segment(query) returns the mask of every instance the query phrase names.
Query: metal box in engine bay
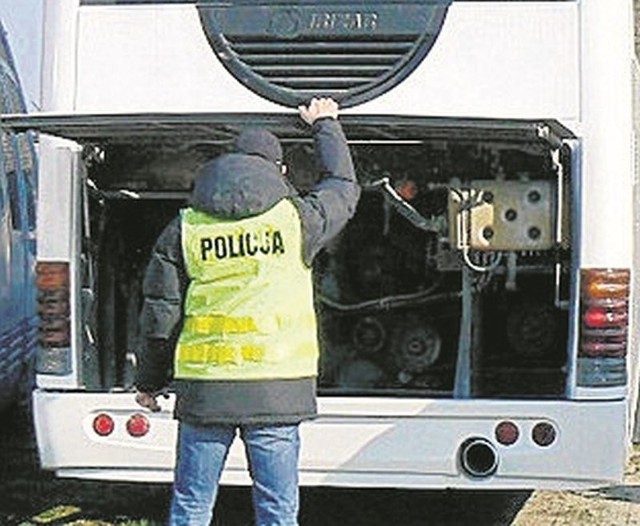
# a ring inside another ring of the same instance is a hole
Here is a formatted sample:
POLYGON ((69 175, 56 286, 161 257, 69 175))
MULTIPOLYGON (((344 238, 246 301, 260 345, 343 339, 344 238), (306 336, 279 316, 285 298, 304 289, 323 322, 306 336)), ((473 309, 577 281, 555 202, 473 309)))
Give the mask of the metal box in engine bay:
POLYGON ((510 250, 523 251, 552 249, 555 241, 556 211, 556 196, 552 181, 480 181, 476 180, 468 185, 449 189, 449 210, 450 242, 459 249, 469 248, 480 250, 510 250))

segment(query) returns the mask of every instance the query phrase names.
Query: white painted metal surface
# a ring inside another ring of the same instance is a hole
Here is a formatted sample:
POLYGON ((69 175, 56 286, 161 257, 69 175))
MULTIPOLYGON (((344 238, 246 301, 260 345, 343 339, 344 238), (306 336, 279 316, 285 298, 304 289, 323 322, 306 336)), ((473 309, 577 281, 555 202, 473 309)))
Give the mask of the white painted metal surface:
MULTIPOLYGON (((385 95, 349 111, 369 113, 508 118, 553 118, 566 121, 576 120, 579 113, 579 20, 576 2, 455 2, 450 8, 441 34, 426 59, 405 81, 385 95)), ((69 14, 56 10, 49 45, 56 47, 54 75, 49 74, 47 92, 54 95, 45 102, 44 110, 109 113, 114 112, 282 111, 281 107, 262 99, 229 75, 209 46, 194 5, 130 6, 84 6, 72 17, 72 6, 77 0, 52 0, 68 6, 69 14), (77 47, 66 45, 76 35, 77 47), (65 45, 53 44, 61 40, 65 45)))
MULTIPOLYGON (((506 488, 530 487, 551 488, 575 488, 612 483, 620 479, 625 455, 624 435, 619 432, 625 421, 625 402, 595 402, 585 404, 564 401, 548 402, 475 401, 471 403, 449 400, 322 398, 320 405, 320 418, 302 426, 301 480, 304 485, 316 485, 417 488, 421 487, 506 488), (462 473, 458 460, 459 446, 470 437, 493 438, 495 425, 504 419, 511 419, 520 426, 521 437, 513 446, 498 446, 499 466, 495 476, 480 480, 470 478, 462 473), (558 430, 557 441, 544 449, 531 441, 531 430, 537 422, 552 422, 558 430)), ((171 481, 177 427, 172 417, 173 399, 160 401, 164 409, 158 414, 144 413, 151 419, 151 432, 144 438, 131 438, 124 431, 126 420, 134 413, 143 412, 136 405, 131 393, 109 394, 55 393, 39 391, 35 395, 36 427, 43 465, 55 469, 60 476, 122 480, 171 481), (102 411, 112 415, 116 421, 115 431, 108 437, 98 437, 91 428, 92 419, 102 411)), ((249 483, 242 443, 237 438, 228 459, 223 482, 233 484, 249 483)))
POLYGON ((634 144, 633 136, 632 73, 634 52, 633 47, 633 15, 631 2, 612 3, 606 0, 591 0, 580 3, 580 20, 582 29, 580 78, 581 86, 580 110, 582 125, 582 220, 581 267, 632 267, 633 226, 634 144))

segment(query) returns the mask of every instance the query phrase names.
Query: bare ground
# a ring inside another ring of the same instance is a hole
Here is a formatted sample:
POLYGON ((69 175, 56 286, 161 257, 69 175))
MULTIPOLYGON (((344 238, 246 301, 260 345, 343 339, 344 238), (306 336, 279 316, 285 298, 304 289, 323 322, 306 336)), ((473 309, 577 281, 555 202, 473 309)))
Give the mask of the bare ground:
POLYGON ((640 447, 636 446, 632 453, 626 472, 625 480, 623 485, 587 491, 575 492, 560 492, 542 491, 536 492, 531 496, 512 522, 512 526, 615 526, 640 525, 640 447))

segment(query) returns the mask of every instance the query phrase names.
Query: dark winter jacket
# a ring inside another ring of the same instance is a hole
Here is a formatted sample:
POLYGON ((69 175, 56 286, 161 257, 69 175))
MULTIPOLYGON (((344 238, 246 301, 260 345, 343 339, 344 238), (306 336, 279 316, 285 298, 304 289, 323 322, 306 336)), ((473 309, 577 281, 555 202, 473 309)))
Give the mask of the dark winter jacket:
MULTIPOLYGON (((307 194, 301 197, 281 175, 278 166, 260 157, 238 153, 222 155, 204 166, 195 182, 191 207, 217 217, 238 219, 259 214, 269 209, 282 199, 291 199, 299 211, 303 233, 303 260, 310 266, 313 258, 344 226, 354 212, 360 193, 348 147, 340 123, 332 119, 321 119, 313 124, 316 157, 322 180, 307 194)), ((257 423, 295 423, 316 416, 315 377, 288 380, 248 381, 199 381, 175 380, 177 398, 175 414, 177 418, 195 424, 220 423, 240 424, 257 423)), ((182 327, 183 315, 182 307, 188 283, 182 252, 180 217, 176 217, 165 229, 156 243, 145 276, 143 286, 144 302, 141 315, 142 345, 138 355, 136 386, 140 391, 155 392, 165 387, 171 380, 167 373, 172 367, 175 341, 182 327)))

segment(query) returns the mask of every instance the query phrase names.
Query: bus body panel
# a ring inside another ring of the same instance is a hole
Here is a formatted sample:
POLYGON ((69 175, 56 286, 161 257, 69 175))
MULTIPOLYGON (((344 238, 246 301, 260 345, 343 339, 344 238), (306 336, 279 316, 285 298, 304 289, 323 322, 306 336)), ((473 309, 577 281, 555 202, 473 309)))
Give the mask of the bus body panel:
POLYGON ((626 7, 611 9, 610 3, 602 0, 582 2, 580 10, 582 31, 581 48, 581 82, 582 92, 580 113, 582 122, 581 149, 581 221, 580 266, 585 267, 633 267, 633 190, 636 177, 634 157, 632 72, 633 68, 633 14, 630 1, 626 7), (610 32, 609 27, 627 28, 618 32, 610 32), (608 46, 600 45, 605 40, 608 46), (621 82, 611 82, 615 78, 621 82))
POLYGON ((38 200, 37 213, 40 225, 39 232, 38 262, 68 262, 70 266, 70 297, 76 300, 70 302, 70 318, 72 334, 77 335, 70 344, 77 351, 71 354, 71 372, 66 375, 37 375, 38 386, 52 389, 67 388, 77 388, 81 386, 82 362, 80 358, 82 346, 79 330, 82 325, 78 315, 80 311, 77 277, 76 259, 81 241, 80 213, 78 209, 80 172, 82 164, 80 147, 77 143, 56 137, 41 134, 39 151, 41 172, 49 175, 41 178, 40 189, 41 195, 48 197, 38 200))
MULTIPOLYGON (((430 53, 410 76, 386 94, 348 111, 368 113, 500 118, 576 118, 579 113, 579 42, 577 5, 571 2, 455 2, 450 8, 440 35, 430 53), (524 62, 531 65, 526 70, 521 67, 524 62), (408 106, 406 100, 420 101, 408 106)), ((82 7, 78 16, 78 56, 70 55, 68 61, 77 60, 76 85, 67 84, 75 77, 70 75, 54 89, 62 94, 61 99, 46 107, 60 111, 72 109, 81 113, 237 111, 267 112, 282 109, 243 86, 228 73, 209 45, 195 7, 191 5, 151 6, 82 7), (75 100, 69 100, 68 90, 77 92, 75 100)))
MULTIPOLYGON (((322 397, 318 420, 302 424, 301 482, 312 485, 385 487, 449 487, 499 489, 520 487, 575 488, 606 484, 619 480, 625 452, 624 439, 616 430, 625 423, 626 411, 624 401, 602 403, 477 401, 472 404, 448 400, 412 400, 358 399, 322 397), (459 464, 459 449, 467 439, 474 437, 492 440, 495 426, 504 419, 516 422, 521 431, 520 439, 512 446, 498 446, 498 469, 493 477, 477 480, 462 473, 459 464), (558 429, 557 440, 547 448, 532 443, 531 435, 534 424, 551 421, 558 429), (610 425, 600 425, 605 417, 610 425)), ((37 434, 43 465, 63 476, 101 478, 110 471, 109 479, 172 481, 177 423, 172 419, 173 397, 161 400, 162 413, 145 415, 150 419, 150 433, 140 438, 129 437, 125 430, 127 419, 140 411, 128 393, 106 394, 58 393, 39 391, 35 393, 37 434), (93 418, 103 412, 114 416, 115 428, 111 435, 101 438, 92 429, 93 418)), ((249 483, 243 447, 238 438, 228 457, 223 482, 237 484, 249 483)))
POLYGON ((38 255, 40 260, 70 260, 73 254, 75 229, 74 224, 74 196, 75 192, 74 187, 77 183, 77 177, 75 165, 79 161, 78 146, 68 141, 61 140, 50 136, 42 135, 40 139, 41 148, 40 159, 43 173, 56 174, 54 178, 50 176, 43 179, 41 183, 41 192, 48 197, 38 201, 38 216, 44 228, 39 247, 38 255))

